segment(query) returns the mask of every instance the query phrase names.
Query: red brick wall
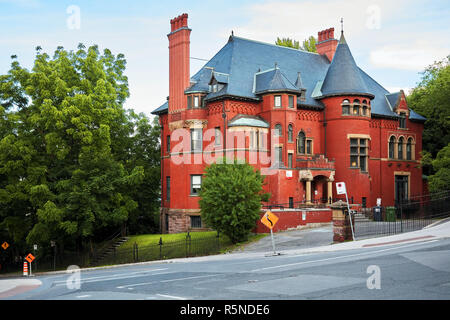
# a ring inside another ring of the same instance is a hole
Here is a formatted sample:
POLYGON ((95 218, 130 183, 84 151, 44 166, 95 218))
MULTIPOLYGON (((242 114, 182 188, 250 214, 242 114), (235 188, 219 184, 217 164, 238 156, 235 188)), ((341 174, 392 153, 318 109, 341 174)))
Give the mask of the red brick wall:
MULTIPOLYGON (((327 209, 315 210, 300 210, 302 209, 295 210, 291 209, 287 210, 271 210, 272 213, 276 215, 279 219, 274 228, 273 227, 273 232, 276 232, 307 225, 313 223, 328 223, 332 221, 332 213, 331 209, 327 209), (303 214, 305 214, 305 220, 303 220, 303 214)), ((271 231, 258 219, 257 225, 254 232, 259 233, 267 233, 271 231)), ((261 212, 261 219, 265 213, 266 212, 261 212)))

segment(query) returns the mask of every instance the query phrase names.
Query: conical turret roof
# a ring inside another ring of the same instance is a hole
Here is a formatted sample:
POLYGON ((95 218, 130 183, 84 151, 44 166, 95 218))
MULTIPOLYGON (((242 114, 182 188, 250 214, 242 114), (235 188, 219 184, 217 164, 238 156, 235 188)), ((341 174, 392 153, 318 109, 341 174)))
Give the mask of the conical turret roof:
POLYGON ((359 69, 355 62, 344 36, 342 32, 341 37, 332 61, 329 67, 321 88, 322 96, 349 95, 353 95, 355 94, 373 97, 373 94, 370 93, 362 77, 359 69))

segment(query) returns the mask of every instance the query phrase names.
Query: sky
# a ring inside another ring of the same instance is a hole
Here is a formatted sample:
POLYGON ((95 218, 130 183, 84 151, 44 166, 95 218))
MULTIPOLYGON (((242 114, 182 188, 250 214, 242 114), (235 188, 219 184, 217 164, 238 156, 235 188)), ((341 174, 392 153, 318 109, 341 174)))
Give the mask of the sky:
POLYGON ((88 0, 84 1, 46 0, 0 0, 0 74, 8 73, 11 62, 11 55, 17 55, 21 65, 29 69, 33 66, 36 45, 40 47, 51 56, 58 46, 62 46, 67 50, 76 50, 78 43, 83 43, 86 47, 96 44, 100 50, 107 48, 114 54, 123 53, 127 62, 126 74, 129 82, 130 95, 124 106, 151 116, 150 112, 164 103, 168 93, 168 42, 167 35, 170 31, 170 19, 184 13, 189 13, 188 23, 191 30, 191 76, 197 72, 209 59, 225 45, 232 30, 236 36, 274 44, 277 37, 289 37, 301 42, 313 34, 317 38, 317 32, 331 27, 335 27, 335 37, 339 36, 342 17, 345 37, 358 66, 392 93, 402 89, 407 92, 421 80, 421 73, 426 67, 450 54, 450 1, 382 0, 271 1, 227 0, 200 1, 88 0))

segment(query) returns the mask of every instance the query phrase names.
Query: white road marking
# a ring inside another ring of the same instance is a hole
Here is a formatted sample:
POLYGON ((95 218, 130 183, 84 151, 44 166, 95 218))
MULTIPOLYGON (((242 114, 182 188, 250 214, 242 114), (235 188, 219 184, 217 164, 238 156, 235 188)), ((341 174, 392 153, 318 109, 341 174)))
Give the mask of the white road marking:
POLYGON ((91 295, 83 295, 79 296, 76 296, 76 298, 84 298, 91 297, 91 295))
POLYGON ((439 240, 432 240, 430 241, 415 243, 399 247, 397 247, 385 249, 374 251, 366 252, 355 254, 348 255, 335 257, 316 260, 306 261, 295 263, 286 264, 269 267, 262 268, 251 270, 249 271, 251 272, 255 272, 279 268, 290 267, 290 266, 306 264, 311 263, 321 262, 339 259, 359 256, 377 253, 387 251, 393 250, 400 249, 417 245, 421 245, 421 244, 434 242, 439 240))
MULTIPOLYGON (((128 285, 120 286, 119 286, 115 288, 121 289, 125 288, 132 289, 128 287, 142 286, 145 285, 149 285, 154 283, 156 282, 147 282, 145 283, 141 283, 128 285)), ((154 275, 169 274, 174 272, 167 272, 165 273, 159 273, 151 274, 152 276, 154 275)))
POLYGON ((191 277, 181 278, 165 280, 159 281, 162 282, 169 282, 185 280, 201 278, 217 276, 220 276, 220 274, 215 274, 213 275, 197 276, 191 277))
MULTIPOLYGON (((198 276, 188 277, 172 279, 156 281, 143 283, 132 284, 121 286, 115 288, 122 289, 126 288, 131 289, 131 287, 141 286, 153 284, 158 283, 162 283, 178 281, 193 279, 203 278, 217 276, 222 276, 219 274, 213 274, 215 275, 210 275, 198 276)), ((159 273, 162 274, 169 274, 167 273, 159 273)))
POLYGON ((160 294, 155 294, 162 297, 174 299, 179 300, 187 300, 187 298, 175 296, 160 294))
MULTIPOLYGON (((160 269, 156 269, 138 272, 136 272, 125 274, 119 274, 103 276, 94 277, 86 278, 81 277, 80 281, 83 283, 99 282, 104 281, 119 280, 126 279, 130 278, 143 277, 145 273, 150 273, 147 275, 154 275, 149 272, 162 270, 166 270, 169 268, 162 268, 160 269), (131 277, 130 274, 135 274, 131 277)), ((58 281, 52 282, 57 286, 62 286, 66 285, 67 280, 63 280, 62 281, 58 281)))

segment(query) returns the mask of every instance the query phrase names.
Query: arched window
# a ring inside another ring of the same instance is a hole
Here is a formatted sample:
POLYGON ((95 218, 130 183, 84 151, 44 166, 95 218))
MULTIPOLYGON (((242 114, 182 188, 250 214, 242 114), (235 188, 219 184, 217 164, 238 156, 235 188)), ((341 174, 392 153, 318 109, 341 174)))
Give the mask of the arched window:
POLYGON ((393 136, 391 136, 389 142, 389 157, 390 159, 394 159, 395 140, 395 137, 393 136))
POLYGON ((403 160, 403 148, 404 138, 402 137, 400 137, 398 141, 398 159, 403 160))
POLYGON ((356 98, 353 102, 353 115, 359 116, 360 114, 360 101, 357 99, 356 98))
POLYGON ((289 124, 288 127, 288 142, 293 142, 293 128, 292 124, 289 124))
POLYGON ((412 160, 412 138, 410 138, 407 140, 406 149, 406 159, 408 160, 412 160))
POLYGON ((275 127, 275 136, 282 136, 282 128, 281 124, 276 124, 275 127))
POLYGON ((344 99, 346 100, 343 100, 342 105, 342 114, 345 115, 349 115, 350 113, 350 101, 348 99, 344 99))
POLYGON ((362 103, 362 115, 364 116, 368 116, 368 111, 367 100, 363 100, 362 103))
POLYGON ((298 135, 297 142, 297 153, 301 154, 305 154, 306 137, 304 132, 302 131, 300 131, 298 135))

